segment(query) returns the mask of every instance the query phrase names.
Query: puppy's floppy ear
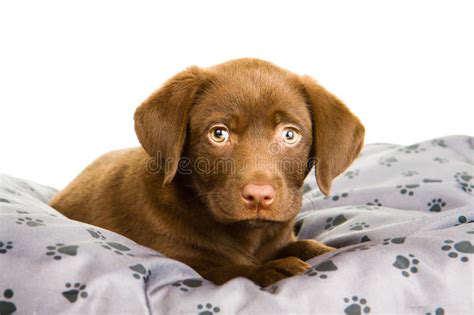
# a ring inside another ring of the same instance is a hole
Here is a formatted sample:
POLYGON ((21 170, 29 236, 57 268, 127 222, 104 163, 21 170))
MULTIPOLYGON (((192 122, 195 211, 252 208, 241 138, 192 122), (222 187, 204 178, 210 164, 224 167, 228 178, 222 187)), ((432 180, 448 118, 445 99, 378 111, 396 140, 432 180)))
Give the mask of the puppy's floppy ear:
POLYGON ((307 99, 310 104, 310 110, 312 115, 313 131, 313 139, 312 156, 315 160, 316 179, 320 190, 326 195, 330 194, 331 181, 346 169, 358 155, 363 145, 365 130, 358 118, 337 98, 321 86, 310 77, 306 76, 301 78, 307 99))
POLYGON ((204 69, 193 66, 177 74, 166 82, 161 88, 156 91, 138 107, 134 115, 135 123, 135 130, 141 144, 150 157, 157 158, 157 162, 164 175, 163 185, 169 183, 175 176, 185 140, 188 114, 195 98, 208 80, 204 69))

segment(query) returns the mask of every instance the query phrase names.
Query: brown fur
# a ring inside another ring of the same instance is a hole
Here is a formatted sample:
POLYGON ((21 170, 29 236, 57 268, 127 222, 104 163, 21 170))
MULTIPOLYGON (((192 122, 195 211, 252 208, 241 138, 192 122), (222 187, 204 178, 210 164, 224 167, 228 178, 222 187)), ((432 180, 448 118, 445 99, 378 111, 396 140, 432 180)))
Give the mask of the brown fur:
POLYGON ((265 61, 254 59, 239 59, 208 68, 191 67, 175 75, 145 101, 135 112, 135 130, 143 147, 110 152, 96 160, 49 203, 70 218, 99 226, 119 233, 193 267, 204 277, 219 284, 239 276, 246 277, 261 285, 267 285, 289 276, 303 272, 310 266, 303 261, 333 249, 313 240, 297 241, 293 232, 294 219, 301 205, 303 180, 315 161, 318 186, 325 194, 329 193, 332 179, 349 166, 362 147, 364 132, 363 126, 344 104, 310 78, 298 76, 265 61), (243 205, 241 190, 246 184, 269 185, 274 188, 275 196, 269 208, 250 208, 243 205), (222 146, 212 144, 208 138, 209 128, 214 123, 226 124, 230 131, 230 140, 222 146), (298 127, 302 139, 296 146, 288 146, 280 140, 281 126, 288 123, 298 127))

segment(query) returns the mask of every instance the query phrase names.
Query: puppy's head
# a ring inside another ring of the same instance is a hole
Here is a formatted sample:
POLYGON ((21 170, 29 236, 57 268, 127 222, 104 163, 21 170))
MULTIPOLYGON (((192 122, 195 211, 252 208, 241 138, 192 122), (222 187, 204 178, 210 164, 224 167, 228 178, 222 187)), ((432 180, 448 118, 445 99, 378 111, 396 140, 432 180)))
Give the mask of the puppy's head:
POLYGON ((159 164, 164 184, 170 183, 178 173, 185 175, 185 182, 204 203, 216 220, 223 223, 246 222, 287 222, 297 214, 301 205, 302 184, 311 166, 315 165, 317 182, 322 193, 329 194, 332 179, 346 169, 358 154, 363 144, 364 129, 360 122, 344 104, 310 78, 297 76, 270 63, 255 59, 239 59, 209 68, 191 67, 173 77, 143 103, 135 112, 135 127, 139 140, 146 151, 159 164))

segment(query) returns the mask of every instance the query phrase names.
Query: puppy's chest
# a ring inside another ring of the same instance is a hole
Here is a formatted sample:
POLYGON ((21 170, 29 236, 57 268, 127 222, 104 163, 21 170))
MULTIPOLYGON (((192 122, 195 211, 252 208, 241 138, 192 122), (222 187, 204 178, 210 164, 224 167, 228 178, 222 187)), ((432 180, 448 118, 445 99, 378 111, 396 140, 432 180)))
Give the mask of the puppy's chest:
POLYGON ((247 252, 248 252, 252 255, 254 255, 259 251, 261 250, 263 244, 266 240, 264 236, 265 235, 257 234, 250 237, 242 244, 247 252))
POLYGON ((237 240, 239 246, 246 252, 260 261, 264 261, 268 259, 280 246, 282 235, 275 235, 264 229, 260 229, 243 235, 237 240))

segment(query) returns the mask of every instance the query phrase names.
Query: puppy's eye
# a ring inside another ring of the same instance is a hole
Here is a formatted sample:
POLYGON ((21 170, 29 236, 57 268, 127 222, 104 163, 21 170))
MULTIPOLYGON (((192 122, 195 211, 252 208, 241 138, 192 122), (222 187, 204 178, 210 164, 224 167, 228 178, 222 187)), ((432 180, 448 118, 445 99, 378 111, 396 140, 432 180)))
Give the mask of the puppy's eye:
POLYGON ((295 144, 300 140, 301 136, 299 132, 295 128, 289 127, 287 127, 283 129, 282 134, 281 132, 282 139, 285 143, 290 145, 295 144))
POLYGON ((222 144, 229 140, 229 133, 228 129, 224 126, 220 125, 212 128, 209 132, 209 137, 211 141, 217 144, 222 144))

